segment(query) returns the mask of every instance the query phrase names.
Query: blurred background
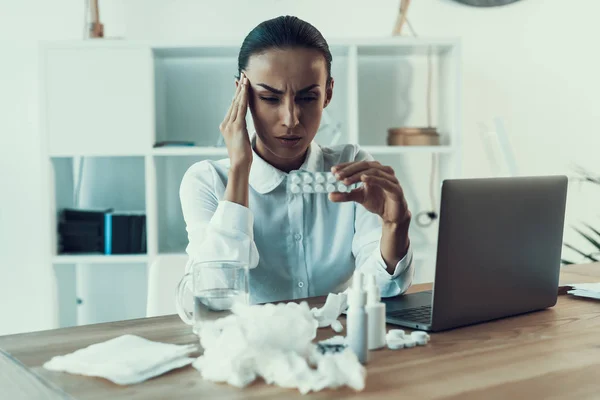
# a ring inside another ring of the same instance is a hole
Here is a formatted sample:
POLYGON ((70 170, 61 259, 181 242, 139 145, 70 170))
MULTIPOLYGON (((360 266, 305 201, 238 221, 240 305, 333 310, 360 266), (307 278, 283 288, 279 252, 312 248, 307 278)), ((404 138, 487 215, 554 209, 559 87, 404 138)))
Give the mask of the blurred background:
POLYGON ((233 93, 239 46, 248 32, 262 21, 282 15, 294 15, 315 25, 330 43, 333 54, 334 99, 323 118, 317 141, 323 145, 349 142, 363 145, 378 159, 393 166, 401 180, 413 213, 420 215, 411 228, 411 238, 417 246, 417 282, 432 281, 438 221, 430 218, 436 211, 441 180, 448 177, 471 177, 561 174, 570 176, 563 262, 589 262, 600 257, 600 207, 600 137, 597 125, 600 115, 596 100, 600 87, 600 54, 594 50, 600 29, 596 21, 600 8, 598 1, 523 0, 497 7, 475 7, 451 0, 421 0, 410 3, 401 32, 392 33, 398 27, 400 0, 319 0, 219 0, 98 0, 103 37, 91 38, 94 0, 1 0, 0 5, 0 246, 0 335, 69 326, 146 316, 150 266, 161 256, 183 256, 187 240, 178 198, 179 183, 186 168, 201 159, 226 157, 217 129, 233 93), (404 142, 391 138, 397 132, 404 133, 404 142), (416 138, 407 128, 418 128, 416 138), (102 238, 94 237, 100 226, 102 238))

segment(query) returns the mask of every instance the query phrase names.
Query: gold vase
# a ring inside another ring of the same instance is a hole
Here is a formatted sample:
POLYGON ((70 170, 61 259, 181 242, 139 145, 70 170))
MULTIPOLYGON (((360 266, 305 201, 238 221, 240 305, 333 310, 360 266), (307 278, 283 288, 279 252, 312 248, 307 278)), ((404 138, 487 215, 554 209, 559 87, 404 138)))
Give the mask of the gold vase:
POLYGON ((401 127, 403 128, 392 128, 388 129, 387 145, 391 146, 434 146, 440 144, 440 137, 435 128, 401 127))

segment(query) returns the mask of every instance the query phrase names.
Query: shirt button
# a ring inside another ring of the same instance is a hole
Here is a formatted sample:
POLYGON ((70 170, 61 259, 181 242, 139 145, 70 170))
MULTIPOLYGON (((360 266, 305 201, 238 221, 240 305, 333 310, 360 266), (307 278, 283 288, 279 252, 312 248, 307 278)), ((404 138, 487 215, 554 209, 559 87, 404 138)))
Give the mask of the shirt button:
POLYGON ((297 232, 294 236, 294 238, 296 241, 300 241, 302 239, 302 235, 298 233, 297 232))
POLYGON ((298 285, 298 287, 302 288, 304 285, 304 283, 303 282, 299 282, 298 285))

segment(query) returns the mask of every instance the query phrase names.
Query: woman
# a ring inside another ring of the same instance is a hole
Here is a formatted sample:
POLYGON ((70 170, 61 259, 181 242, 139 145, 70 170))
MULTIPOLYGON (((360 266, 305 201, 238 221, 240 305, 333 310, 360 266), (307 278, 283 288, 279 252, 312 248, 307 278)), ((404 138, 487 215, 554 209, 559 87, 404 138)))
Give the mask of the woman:
POLYGON ((408 232, 411 217, 400 185, 391 167, 381 165, 356 145, 346 145, 329 148, 321 147, 313 141, 319 126, 323 110, 332 100, 334 84, 331 69, 332 57, 326 41, 315 27, 295 17, 285 16, 263 22, 251 31, 243 42, 238 59, 239 76, 233 101, 220 127, 230 159, 197 162, 186 173, 181 183, 180 196, 189 239, 187 250, 190 257, 188 265, 201 260, 235 259, 250 263, 249 281, 251 302, 256 303, 295 299, 342 291, 347 287, 355 269, 374 275, 384 297, 399 295, 410 286, 414 272, 408 232), (331 193, 327 195, 293 195, 286 192, 287 173, 299 169, 313 171, 331 171, 347 184, 363 182, 360 187, 348 193, 331 193), (249 107, 257 131, 250 140, 245 119, 249 107))

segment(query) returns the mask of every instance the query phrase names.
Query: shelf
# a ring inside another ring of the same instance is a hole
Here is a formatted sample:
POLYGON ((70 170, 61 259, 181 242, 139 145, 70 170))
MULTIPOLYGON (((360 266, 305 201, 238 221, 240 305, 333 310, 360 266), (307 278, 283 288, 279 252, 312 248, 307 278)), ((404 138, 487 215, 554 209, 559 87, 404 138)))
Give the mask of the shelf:
MULTIPOLYGON (((151 45, 153 52, 154 58, 165 59, 171 58, 175 59, 196 58, 228 58, 237 61, 240 49, 241 43, 236 41, 232 43, 223 44, 216 42, 209 44, 192 43, 175 45, 151 45)), ((348 54, 349 44, 330 44, 330 51, 334 57, 340 57, 348 54)))
POLYGON ((434 55, 444 55, 448 53, 457 46, 457 42, 453 40, 423 40, 408 38, 400 38, 398 39, 392 38, 389 40, 364 41, 360 43, 356 43, 358 57, 372 56, 379 57, 388 57, 418 55, 426 55, 430 52, 434 55))
MULTIPOLYGON (((217 130, 234 94, 240 40, 208 37, 199 40, 185 41, 78 40, 43 43, 40 59, 41 77, 40 129, 44 137, 43 162, 52 162, 47 184, 50 206, 43 208, 50 225, 55 228, 60 209, 74 207, 145 211, 147 218, 146 235, 148 254, 106 255, 99 253, 50 255, 49 262, 57 276, 61 326, 125 319, 145 312, 147 267, 159 257, 187 260, 188 237, 179 194, 182 179, 189 167, 203 160, 217 161, 229 157, 217 130), (187 141, 195 146, 152 147, 162 141, 187 141), (124 307, 100 307, 108 301, 112 305, 120 302, 124 307), (75 297, 85 299, 82 307, 76 306, 75 297), (115 275, 119 283, 115 292, 115 275)), ((459 38, 387 37, 329 38, 329 47, 333 55, 332 74, 336 81, 335 94, 321 121, 321 128, 340 126, 341 135, 336 143, 357 144, 381 163, 392 166, 405 191, 410 208, 416 214, 430 209, 431 174, 435 167, 439 180, 460 176, 461 154, 461 46, 459 38), (390 127, 405 127, 434 125, 440 134, 440 146, 387 146, 386 135, 390 127), (426 91, 431 71, 431 92, 426 91), (427 108, 428 97, 432 108, 427 108)), ((434 278, 436 255, 436 225, 425 228, 413 223, 410 232, 415 264, 415 281, 428 282, 434 278)), ((314 141, 325 146, 333 141, 330 134, 333 129, 321 129, 314 141)), ((48 229, 52 248, 57 250, 57 229, 48 229)), ((248 115, 248 131, 254 130, 252 117, 248 115)))
MULTIPOLYGON (((110 154, 96 154, 87 152, 77 153, 51 154, 50 157, 56 159, 64 158, 87 157, 142 157, 146 155, 150 155, 159 157, 178 156, 220 157, 225 158, 229 157, 226 147, 214 147, 198 146, 190 147, 184 146, 182 147, 173 147, 155 148, 146 153, 141 152, 133 154, 122 154, 118 153, 110 154)), ((384 146, 361 146, 362 149, 373 155, 387 155, 423 153, 454 153, 455 147, 445 145, 435 146, 384 146)))
POLYGON ((450 153, 454 151, 454 148, 451 146, 439 145, 441 146, 361 146, 361 150, 362 149, 373 155, 401 154, 412 153, 450 153))
MULTIPOLYGON (((199 48, 239 48, 241 44, 240 39, 230 38, 207 37, 202 39, 182 41, 158 40, 131 40, 115 39, 98 41, 94 40, 74 40, 48 41, 41 43, 45 49, 56 49, 107 48, 126 49, 151 48, 162 52, 174 49, 199 48)), ((404 47, 433 46, 431 45, 446 46, 455 45, 459 42, 459 38, 447 37, 431 37, 421 36, 417 38, 409 36, 387 36, 383 37, 332 37, 328 38, 329 47, 338 46, 367 45, 388 45, 393 44, 404 47)), ((237 57, 237 53, 233 54, 237 57)))
POLYGON ((114 264, 137 263, 144 263, 148 262, 149 258, 147 254, 117 255, 87 254, 74 254, 70 255, 64 254, 66 255, 59 255, 52 257, 52 264, 114 264))
MULTIPOLYGON (((362 149, 373 155, 397 154, 416 153, 451 153, 455 149, 451 146, 439 145, 441 146, 361 146, 362 149)), ((210 147, 166 147, 164 148, 156 148, 151 152, 155 156, 220 156, 227 157, 228 155, 226 148, 210 147)))
POLYGON ((156 156, 221 156, 228 157, 227 149, 224 147, 190 146, 184 146, 180 147, 166 147, 154 148, 151 153, 156 156))
POLYGON ((56 159, 63 158, 86 157, 141 157, 145 156, 147 152, 143 151, 137 151, 131 152, 121 151, 117 148, 115 148, 114 151, 87 151, 89 150, 78 152, 73 151, 63 152, 51 152, 47 155, 51 158, 56 159))

